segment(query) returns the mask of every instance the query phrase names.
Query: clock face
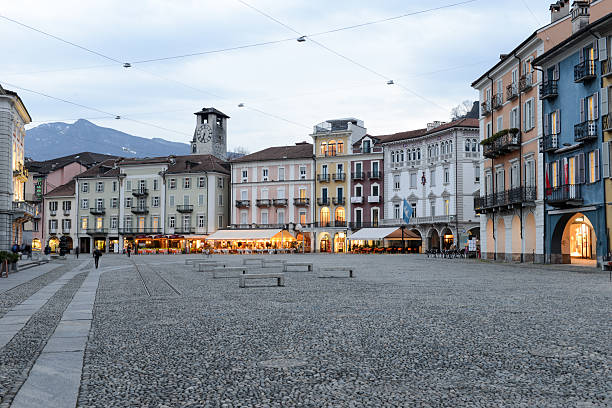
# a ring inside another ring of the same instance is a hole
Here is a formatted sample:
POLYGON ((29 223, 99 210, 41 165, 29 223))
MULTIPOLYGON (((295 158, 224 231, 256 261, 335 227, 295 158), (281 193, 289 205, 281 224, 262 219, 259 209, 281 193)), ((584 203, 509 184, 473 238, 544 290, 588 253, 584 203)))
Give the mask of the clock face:
POLYGON ((206 143, 210 141, 212 136, 212 129, 208 124, 204 124, 199 126, 196 132, 196 136, 198 141, 202 143, 206 143))

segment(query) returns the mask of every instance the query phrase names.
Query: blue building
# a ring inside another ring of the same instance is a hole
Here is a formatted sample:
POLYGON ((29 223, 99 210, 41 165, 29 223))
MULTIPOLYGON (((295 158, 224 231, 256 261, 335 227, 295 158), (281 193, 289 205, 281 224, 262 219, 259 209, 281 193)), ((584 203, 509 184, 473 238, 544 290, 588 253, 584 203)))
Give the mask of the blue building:
POLYGON ((544 153, 545 195, 545 250, 547 263, 570 263, 601 264, 602 258, 608 256, 609 233, 606 224, 606 206, 604 180, 610 177, 610 151, 608 142, 603 143, 602 130, 602 116, 608 114, 608 88, 602 88, 602 69, 607 66, 610 52, 610 35, 612 31, 612 13, 588 25, 588 8, 575 7, 572 11, 574 34, 535 60, 534 64, 542 69, 544 79, 540 87, 540 97, 542 105, 543 136, 541 140, 541 149, 544 153))

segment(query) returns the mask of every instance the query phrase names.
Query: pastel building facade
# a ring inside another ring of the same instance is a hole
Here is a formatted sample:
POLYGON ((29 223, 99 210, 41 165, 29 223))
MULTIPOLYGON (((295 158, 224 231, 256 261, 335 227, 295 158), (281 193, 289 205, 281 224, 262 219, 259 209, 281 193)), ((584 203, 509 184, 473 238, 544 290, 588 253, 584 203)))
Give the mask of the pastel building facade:
POLYGON ((480 115, 480 140, 483 145, 482 178, 482 187, 474 205, 480 217, 481 231, 481 250, 483 258, 502 261, 533 262, 545 262, 544 237, 545 233, 543 156, 540 147, 540 141, 544 133, 544 123, 541 118, 542 100, 548 98, 559 80, 559 70, 542 73, 533 66, 534 59, 570 36, 574 25, 569 10, 589 9, 589 13, 586 18, 596 19, 608 13, 612 4, 609 0, 590 1, 580 2, 558 1, 551 5, 551 23, 535 32, 508 54, 503 54, 499 62, 480 77, 472 85, 479 93, 481 106, 480 115))
POLYGON ((67 183, 57 187, 45 194, 42 203, 42 207, 46 209, 42 214, 42 224, 44 228, 40 228, 40 231, 44 231, 41 241, 50 247, 52 252, 59 252, 60 238, 65 237, 67 247, 66 249, 70 251, 76 248, 78 241, 77 232, 78 228, 77 215, 78 210, 76 205, 75 180, 72 180, 67 183))
POLYGON ((370 135, 366 135, 352 144, 352 154, 350 164, 350 202, 351 210, 349 226, 351 230, 356 230, 361 228, 378 227, 384 217, 384 159, 382 142, 380 138, 370 135))
POLYGON ((543 100, 542 115, 544 133, 542 143, 545 162, 545 186, 544 190, 546 226, 545 241, 546 261, 552 263, 601 263, 610 253, 605 181, 610 179, 610 141, 604 141, 603 130, 609 128, 609 123, 603 123, 603 112, 609 115, 609 88, 603 84, 602 72, 608 74, 610 36, 612 32, 612 13, 589 24, 589 10, 586 6, 572 9, 572 19, 574 23, 574 34, 566 40, 539 57, 536 62, 549 77, 554 77, 553 90, 542 87, 543 100))
POLYGON ((385 181, 385 214, 384 225, 405 225, 420 241, 412 241, 417 251, 449 249, 454 245, 460 249, 466 245, 468 237, 479 237, 479 226, 473 205, 474 199, 480 188, 480 164, 481 154, 478 142, 478 119, 461 119, 450 123, 435 122, 428 124, 427 128, 381 136, 384 149, 385 181), (403 220, 403 204, 405 199, 412 207, 412 217, 408 225, 403 220))

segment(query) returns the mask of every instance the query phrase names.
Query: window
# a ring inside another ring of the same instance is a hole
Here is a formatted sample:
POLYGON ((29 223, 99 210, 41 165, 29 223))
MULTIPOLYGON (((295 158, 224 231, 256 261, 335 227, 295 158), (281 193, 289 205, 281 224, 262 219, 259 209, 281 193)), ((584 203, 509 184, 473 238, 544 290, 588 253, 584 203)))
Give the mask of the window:
POLYGON ((242 211, 244 212, 241 212, 241 224, 244 225, 248 224, 248 213, 246 211, 242 211))
POLYGON ((81 220, 81 229, 83 230, 87 230, 88 228, 88 217, 82 217, 81 220))
POLYGON ((154 230, 158 230, 159 228, 159 217, 155 216, 156 217, 152 217, 152 225, 151 225, 154 230))
POLYGON ((379 196, 379 185, 377 184, 375 184, 371 186, 371 195, 375 197, 379 196))
POLYGON ((396 219, 400 219, 401 217, 400 204, 394 204, 393 211, 394 209, 394 218, 396 219))
POLYGON ((337 173, 339 174, 343 174, 343 164, 341 163, 337 163, 337 173))
POLYGON ((176 222, 175 216, 170 216, 169 219, 169 223, 168 221, 169 227, 170 228, 175 228, 176 222))
POLYGON ((532 130, 535 126, 535 118, 534 99, 532 98, 525 102, 524 104, 523 127, 526 132, 532 130))
POLYGON ((394 175, 393 178, 393 185, 395 190, 399 190, 400 188, 400 175, 394 175))
POLYGON ((218 204, 219 206, 223 206, 223 196, 221 193, 218 197, 218 204))
POLYGON ((110 207, 113 208, 118 208, 118 198, 116 197, 112 197, 110 201, 110 207))
POLYGON ((131 186, 131 182, 132 181, 128 180, 126 182, 126 190, 130 191, 132 189, 131 186))
POLYGON ((88 182, 83 182, 82 187, 82 192, 84 193, 88 193, 89 189, 89 185, 88 182))
POLYGON ((88 199, 82 199, 81 202, 81 209, 88 209, 89 207, 89 203, 88 199))
POLYGON ((247 169, 243 169, 241 172, 241 181, 244 182, 248 182, 248 171, 247 169))
POLYGON ((498 116, 496 120, 497 120, 496 129, 498 132, 502 130, 503 130, 503 116, 499 115, 501 116, 498 116))
POLYGON ((328 166, 325 164, 324 163, 321 167, 322 176, 323 175, 327 175, 328 173, 328 166))
POLYGON ((159 207, 160 197, 156 196, 154 198, 153 196, 152 202, 152 206, 155 207, 159 207))
POLYGON ((284 199, 285 197, 285 188, 283 187, 277 189, 277 199, 284 199))
POLYGON ((104 190, 104 183, 100 181, 99 180, 96 184, 96 192, 103 192, 104 190))
POLYGON ((466 139, 465 142, 465 150, 466 152, 470 152, 471 148, 471 139, 466 139))
POLYGON ((262 180, 264 181, 268 181, 269 177, 269 170, 267 169, 262 169, 262 180))
POLYGON ((449 184, 450 182, 450 171, 448 167, 445 167, 444 170, 444 184, 449 184))
POLYGON ((118 218, 116 217, 111 217, 111 221, 110 226, 111 229, 117 229, 118 227, 118 218))
POLYGON ((67 231, 71 229, 71 220, 69 219, 63 219, 62 222, 62 229, 65 231, 67 231))
POLYGON ((306 166, 300 166, 299 169, 300 179, 306 179, 306 166))
POLYGON ((199 178, 198 176, 198 188, 205 188, 206 186, 206 178, 204 176, 200 176, 199 178))
POLYGON ((509 121, 509 126, 511 129, 520 127, 519 120, 519 116, 518 107, 514 107, 510 112, 509 121))
POLYGON ((99 209, 103 209, 104 207, 104 200, 100 198, 99 197, 96 201, 96 208, 99 209))
POLYGON ((435 217, 436 215, 436 205, 435 200, 432 200, 430 204, 430 216, 435 217))
POLYGON ((445 199, 444 202, 444 215, 449 215, 450 207, 450 201, 449 199, 445 199))
POLYGON ((183 179, 183 188, 186 189, 190 189, 191 182, 191 178, 187 177, 183 179))
POLYGON ((361 208, 356 208, 355 211, 355 223, 359 225, 362 221, 363 219, 362 214, 363 212, 361 208))
POLYGON ((117 181, 113 181, 112 184, 112 190, 113 192, 117 192, 118 188, 118 184, 117 181))
POLYGON ((71 201, 63 201, 62 206, 64 211, 70 211, 71 209, 71 201))
POLYGON ((127 208, 131 208, 132 204, 132 198, 128 197, 126 198, 125 199, 125 207, 127 208))
POLYGON ((380 176, 379 175, 379 162, 377 161, 373 161, 372 163, 371 161, 372 171, 372 175, 374 175, 376 177, 380 176))
POLYGON ((219 228, 223 227, 224 223, 223 225, 223 215, 219 215, 218 218, 218 228, 219 228))
POLYGON ((355 197, 362 197, 362 186, 360 185, 356 185, 355 188, 355 197))
POLYGON ((430 183, 431 187, 435 187, 436 183, 436 173, 435 169, 432 169, 430 172, 430 183))
POLYGON ((337 144, 337 153, 342 154, 344 149, 343 148, 343 143, 342 141, 338 141, 337 144))
POLYGON ((174 195, 170 195, 169 198, 169 206, 173 207, 175 204, 175 199, 174 195))
POLYGON ((248 190, 242 190, 241 193, 241 200, 248 200, 248 190))
POLYGON ((103 228, 104 222, 104 218, 102 217, 97 217, 96 220, 96 229, 100 230, 101 229, 103 228))
MULTIPOLYGON (((528 187, 535 187, 535 179, 536 175, 535 170, 535 162, 532 158, 524 161, 524 176, 525 180, 524 184, 528 187)), ((570 173, 575 177, 575 170, 570 173)), ((570 184, 575 184, 575 181, 570 184)))
POLYGON ((155 191, 159 190, 159 181, 158 179, 154 179, 153 182, 153 188, 155 191))
POLYGON ((167 188, 172 189, 176 189, 176 179, 174 178, 170 178, 169 181, 169 187, 167 188))
POLYGON ((417 217, 417 203, 415 202, 411 202, 410 204, 412 208, 412 217, 417 217))
POLYGON ((344 197, 343 193, 343 189, 342 187, 338 187, 337 190, 337 197, 340 202, 344 197))
POLYGON ((217 177, 217 187, 221 189, 225 188, 224 187, 224 179, 221 177, 217 177))
POLYGON ((39 230, 39 222, 37 221, 33 221, 32 224, 32 229, 34 232, 38 232, 39 230))
POLYGON ((202 194, 201 193, 198 197, 198 204, 200 207, 204 206, 204 195, 202 194))
POLYGON ((52 211, 57 211, 58 207, 58 202, 56 201, 50 201, 49 204, 49 210, 52 211))
POLYGON ((321 190, 321 193, 323 201, 326 201, 328 197, 328 191, 327 187, 323 187, 321 190))
POLYGON ((198 215, 198 228, 204 228, 206 227, 205 222, 205 216, 203 215, 198 215))
POLYGON ((284 224, 285 222, 285 214, 284 210, 278 210, 277 217, 277 223, 280 224, 284 224))
POLYGON ((476 152, 480 150, 480 144, 479 144, 477 139, 472 139, 472 152, 476 152))
POLYGON ((511 163, 510 172, 510 185, 512 189, 519 187, 520 183, 519 172, 519 166, 518 161, 511 163))
MULTIPOLYGON (((492 123, 490 122, 489 121, 486 125, 486 130, 485 128, 486 133, 485 134, 485 138, 490 138, 492 135, 493 134, 492 129, 492 123)), ((473 149, 472 151, 474 151, 473 149)))
POLYGON ((416 189, 417 187, 417 174, 416 172, 412 172, 411 174, 410 172, 410 189, 416 189))
POLYGON ((307 215, 305 211, 301 210, 299 213, 299 221, 302 225, 306 224, 307 220, 307 215))
POLYGON ((327 154, 328 149, 327 148, 327 143, 323 142, 320 146, 320 154, 326 156, 327 154))
POLYGON ((301 199, 305 199, 306 197, 306 188, 302 187, 300 187, 299 190, 299 198, 301 199))
POLYGON ((480 181, 480 166, 479 164, 475 164, 474 167, 474 179, 475 183, 479 183, 480 181))
POLYGON ((370 153, 371 151, 371 141, 366 139, 367 140, 363 140, 362 145, 362 153, 370 153))
POLYGON ((132 217, 130 216, 126 216, 124 220, 124 228, 128 230, 130 230, 132 227, 132 217))
POLYGON ((594 183, 600 180, 599 157, 599 149, 594 150, 588 153, 588 183, 594 183))
POLYGON ((284 181, 285 179, 285 168, 283 167, 279 167, 278 170, 278 181, 284 181))

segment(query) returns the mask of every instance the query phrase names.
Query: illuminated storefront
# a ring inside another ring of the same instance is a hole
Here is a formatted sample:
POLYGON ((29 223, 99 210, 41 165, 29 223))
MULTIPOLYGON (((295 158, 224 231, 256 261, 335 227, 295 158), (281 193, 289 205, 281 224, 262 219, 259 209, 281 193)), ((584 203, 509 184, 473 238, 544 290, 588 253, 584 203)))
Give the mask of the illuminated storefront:
POLYGON ((205 242, 215 249, 219 249, 231 251, 258 250, 299 250, 302 244, 306 244, 306 237, 301 235, 299 240, 286 230, 274 229, 248 229, 244 230, 219 230, 207 237, 205 242))
POLYGON ((570 254, 572 258, 592 259, 592 237, 594 234, 593 228, 584 217, 578 217, 569 226, 569 234, 570 254))

